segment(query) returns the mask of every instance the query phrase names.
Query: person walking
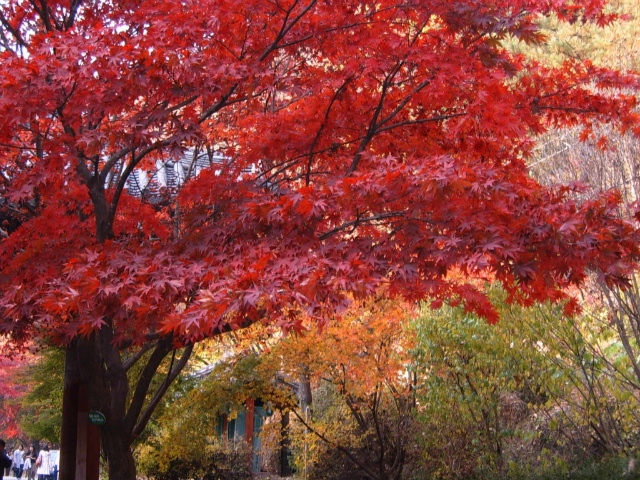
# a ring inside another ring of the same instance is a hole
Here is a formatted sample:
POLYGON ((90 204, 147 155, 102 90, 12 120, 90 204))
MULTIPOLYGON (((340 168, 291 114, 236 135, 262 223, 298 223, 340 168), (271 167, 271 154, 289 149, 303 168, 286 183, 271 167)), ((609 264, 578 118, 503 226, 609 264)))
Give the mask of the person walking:
POLYGON ((11 469, 12 461, 5 452, 5 447, 6 445, 4 440, 0 438, 0 480, 2 480, 4 476, 5 470, 11 469))
POLYGON ((24 472, 26 472, 26 476, 27 480, 34 480, 35 474, 35 470, 34 466, 36 461, 37 455, 36 457, 35 449, 33 445, 31 445, 28 450, 25 454, 24 459, 24 472))
POLYGON ((13 453, 13 469, 14 475, 17 479, 21 479, 22 473, 24 466, 24 452, 23 448, 20 443, 13 453))
POLYGON ((38 476, 38 480, 48 480, 50 476, 52 468, 51 455, 49 451, 49 446, 45 443, 42 449, 39 453, 35 463, 36 469, 36 473, 38 476))

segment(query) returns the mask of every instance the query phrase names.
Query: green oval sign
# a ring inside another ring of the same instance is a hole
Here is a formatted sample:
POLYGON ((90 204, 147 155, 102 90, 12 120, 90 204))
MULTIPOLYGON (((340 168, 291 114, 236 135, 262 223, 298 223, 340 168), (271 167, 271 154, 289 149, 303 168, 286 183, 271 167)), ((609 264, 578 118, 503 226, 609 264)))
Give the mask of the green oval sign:
POLYGON ((105 415, 98 411, 92 411, 90 412, 89 413, 89 419, 92 424, 97 425, 103 425, 107 422, 106 421, 105 415))

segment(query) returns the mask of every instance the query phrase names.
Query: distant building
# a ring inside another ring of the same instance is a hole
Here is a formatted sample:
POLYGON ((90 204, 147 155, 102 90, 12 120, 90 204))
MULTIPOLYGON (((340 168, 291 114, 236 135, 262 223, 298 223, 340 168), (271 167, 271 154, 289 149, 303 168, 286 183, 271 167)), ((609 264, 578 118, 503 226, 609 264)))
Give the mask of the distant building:
POLYGON ((187 180, 196 176, 204 169, 219 167, 218 174, 224 165, 226 158, 218 152, 209 152, 205 150, 197 150, 191 149, 186 152, 182 158, 156 161, 156 169, 144 171, 139 169, 134 170, 127 180, 126 185, 127 190, 131 195, 141 197, 157 197, 163 191, 174 193, 187 180))
POLYGON ((260 433, 267 417, 274 413, 269 410, 260 399, 256 400, 250 399, 245 403, 246 409, 238 413, 235 418, 229 419, 228 415, 220 415, 218 421, 218 436, 224 442, 233 442, 242 441, 251 446, 252 453, 251 464, 252 472, 257 473, 263 471, 263 458, 261 448, 260 433))

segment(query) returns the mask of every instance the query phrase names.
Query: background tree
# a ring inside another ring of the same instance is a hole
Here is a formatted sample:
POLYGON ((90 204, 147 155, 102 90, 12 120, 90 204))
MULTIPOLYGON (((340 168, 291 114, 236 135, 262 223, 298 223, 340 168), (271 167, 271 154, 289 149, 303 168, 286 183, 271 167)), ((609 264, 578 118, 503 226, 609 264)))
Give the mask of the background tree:
POLYGON ((301 311, 318 320, 349 302, 349 295, 364 296, 385 285, 392 297, 452 299, 494 321, 497 315, 484 293, 466 278, 487 275, 503 282, 512 300, 524 302, 565 297, 564 288, 584 280, 586 270, 596 269, 610 285, 622 283, 638 253, 635 228, 615 216, 616 196, 606 195, 579 204, 568 196, 570 189, 544 188, 529 177, 525 161, 533 152, 532 136, 553 127, 604 121, 627 131, 638 128, 634 111, 639 78, 578 61, 548 68, 513 54, 500 43, 510 37, 529 43, 543 42, 536 22, 554 12, 562 21, 608 23, 603 0, 495 2, 483 5, 471 0, 362 4, 345 1, 237 2, 233 0, 103 2, 54 0, 38 2, 13 0, 0 5, 0 192, 3 208, 20 227, 4 233, 0 248, 2 332, 18 348, 34 334, 67 345, 67 384, 86 389, 91 408, 104 412, 109 421, 100 430, 111 479, 134 479, 135 469, 130 446, 144 429, 165 392, 187 362, 195 341, 260 321, 274 321, 286 330, 300 328, 301 311), (181 181, 128 189, 161 170, 167 178, 168 162, 181 181), (184 169, 173 163, 198 151, 205 156, 184 169), (170 369, 160 382, 153 378, 166 356, 170 369), (130 388, 134 366, 140 374, 130 388))
POLYGON ((62 423, 62 405, 64 378, 64 369, 65 353, 63 348, 51 348, 41 351, 35 358, 33 364, 19 372, 13 382, 24 385, 27 389, 20 399, 18 416, 20 428, 28 439, 39 441, 43 440, 58 445, 60 441, 60 431, 62 423))
MULTIPOLYGON (((418 438, 424 450, 424 467, 436 478, 457 478, 487 475, 507 476, 510 458, 508 446, 516 442, 518 423, 546 401, 551 384, 552 364, 541 350, 546 347, 543 328, 535 329, 530 325, 543 325, 535 311, 504 304, 504 292, 496 288, 491 296, 502 313, 499 325, 488 325, 483 319, 466 313, 458 308, 444 307, 436 311, 426 306, 412 323, 416 333, 415 368, 419 372, 417 397, 420 406, 418 414, 425 434, 418 438)), ((559 311, 557 316, 550 323, 563 321, 559 311)), ((523 463, 532 461, 526 458, 517 460, 523 463)))
POLYGON ((517 51, 533 57, 547 64, 560 65, 568 59, 584 60, 588 58, 598 65, 626 70, 638 70, 638 53, 640 53, 640 43, 636 34, 638 30, 640 19, 640 6, 632 0, 614 0, 607 5, 608 12, 616 14, 621 17, 602 28, 596 25, 572 24, 561 21, 558 17, 551 15, 540 22, 541 31, 546 35, 547 41, 541 44, 531 46, 515 43, 511 46, 517 51))
POLYGON ((271 337, 253 328, 232 345, 223 341, 219 347, 236 353, 221 361, 188 394, 179 396, 158 422, 155 432, 138 450, 142 472, 155 478, 192 471, 194 477, 228 467, 238 455, 237 443, 221 441, 220 414, 234 418, 252 398, 294 417, 286 433, 281 424, 278 412, 265 423, 260 434, 263 458, 278 451, 286 437, 297 472, 310 478, 496 478, 530 479, 553 478, 634 478, 634 472, 626 473, 628 457, 635 455, 639 428, 635 391, 619 379, 633 372, 622 347, 605 321, 596 323, 587 307, 582 315, 564 316, 562 307, 548 304, 525 308, 505 303, 506 292, 495 286, 490 293, 502 320, 495 326, 458 308, 423 309, 418 312, 386 299, 364 302, 349 310, 339 324, 333 324, 318 332, 313 328, 303 336, 271 337), (300 385, 307 383, 311 393, 303 403, 299 397, 300 385))
POLYGON ((33 360, 31 356, 24 355, 11 358, 2 358, 2 362, 0 368, 0 381, 3 387, 0 393, 0 438, 12 439, 17 437, 24 439, 24 432, 19 422, 20 400, 28 390, 26 386, 19 381, 20 375, 24 369, 29 367, 33 360))
POLYGON ((615 455, 633 456, 636 452, 637 437, 639 425, 637 411, 637 391, 629 381, 632 377, 630 362, 625 357, 624 349, 607 322, 598 321, 591 312, 578 316, 557 319, 552 310, 541 310, 535 315, 540 319, 533 329, 544 343, 546 360, 551 363, 554 380, 546 389, 549 401, 550 420, 557 430, 567 438, 562 439, 568 451, 577 451, 586 458, 599 458, 615 455))
POLYGON ((309 406, 302 402, 292 411, 297 419, 299 427, 293 441, 298 471, 306 471, 309 478, 339 479, 347 477, 375 480, 405 479, 416 463, 415 436, 417 431, 413 416, 415 405, 415 377, 409 369, 413 336, 403 329, 412 311, 408 305, 382 298, 355 304, 339 323, 332 325, 321 331, 312 331, 301 338, 288 338, 271 349, 266 362, 275 363, 278 372, 290 381, 304 377, 308 380, 313 394, 313 401, 309 406))
MULTIPOLYGON (((557 333, 574 357, 561 356, 567 365, 574 365, 576 374, 572 381, 579 385, 580 397, 585 405, 604 398, 607 408, 579 408, 580 415, 589 417, 593 412, 610 418, 593 419, 592 426, 600 447, 609 451, 629 451, 632 434, 637 425, 632 406, 640 397, 639 333, 640 317, 639 303, 640 291, 637 276, 633 276, 628 289, 613 288, 594 280, 584 292, 583 301, 589 314, 571 328, 557 333), (594 389, 601 391, 596 396, 594 389)), ((596 124, 589 142, 580 142, 580 132, 575 129, 556 129, 544 135, 531 162, 533 175, 545 184, 578 182, 592 186, 593 190, 579 193, 583 197, 595 195, 603 191, 618 190, 627 205, 637 204, 639 198, 640 144, 634 135, 614 133, 608 125, 596 124)), ((636 2, 621 0, 610 5, 613 10, 628 15, 603 29, 580 28, 564 25, 553 19, 545 22, 544 29, 549 38, 548 44, 532 50, 525 48, 521 50, 545 63, 559 64, 569 59, 591 57, 601 66, 632 69, 638 66, 638 38, 635 34, 640 27, 640 8, 636 2)), ((618 214, 626 219, 634 215, 634 210, 621 207, 618 214)))
POLYGON ((491 294, 501 314, 501 322, 493 326, 457 308, 445 307, 435 311, 425 307, 412 324, 416 331, 415 366, 418 372, 417 395, 422 434, 419 438, 425 454, 423 468, 436 478, 478 477, 483 478, 597 478, 602 474, 587 474, 590 468, 610 469, 609 477, 622 477, 625 466, 618 459, 636 455, 638 426, 636 391, 627 383, 632 370, 622 347, 606 322, 596 322, 588 306, 582 315, 565 316, 560 307, 547 304, 526 308, 504 303, 504 292, 497 288, 491 294))
MULTIPOLYGON (((352 306, 341 322, 319 331, 313 324, 304 335, 270 339, 269 346, 257 355, 242 349, 218 364, 199 384, 173 406, 184 414, 176 415, 170 410, 160 421, 163 433, 144 450, 144 464, 153 469, 163 466, 165 471, 171 467, 171 458, 180 463, 206 465, 200 457, 202 452, 219 449, 219 416, 223 414, 233 418, 244 409, 248 400, 259 400, 284 414, 290 412, 298 419, 291 425, 290 440, 297 469, 311 478, 336 479, 340 478, 393 479, 405 478, 415 463, 414 380, 408 369, 413 337, 402 330, 410 311, 406 305, 384 299, 379 299, 352 306), (301 402, 299 393, 306 385, 312 394, 301 402)), ((271 422, 262 433, 263 438, 274 433, 277 445, 282 440, 279 422, 271 422)))
MULTIPOLYGON (((262 398, 275 401, 282 395, 273 384, 274 378, 257 371, 261 360, 254 354, 249 354, 238 348, 236 356, 220 360, 204 373, 198 373, 194 379, 194 388, 174 397, 172 406, 159 416, 154 433, 140 444, 137 453, 141 471, 146 475, 155 479, 201 478, 206 479, 235 479, 251 477, 251 447, 241 439, 233 439, 227 444, 227 436, 220 421, 221 415, 227 415, 231 421, 243 410, 248 400, 262 398)), ((284 401, 288 404, 289 392, 284 392, 284 401)))

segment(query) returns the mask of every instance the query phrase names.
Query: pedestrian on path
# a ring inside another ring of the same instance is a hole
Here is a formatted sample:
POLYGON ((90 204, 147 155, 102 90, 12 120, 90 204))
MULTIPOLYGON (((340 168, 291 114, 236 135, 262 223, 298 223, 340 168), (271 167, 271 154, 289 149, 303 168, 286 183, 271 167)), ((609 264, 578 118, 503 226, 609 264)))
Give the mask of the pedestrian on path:
POLYGON ((6 455, 5 450, 6 445, 4 440, 0 438, 0 480, 2 480, 4 476, 5 470, 8 470, 12 464, 12 460, 6 455))
POLYGON ((38 480, 48 480, 51 474, 52 468, 51 455, 49 451, 49 447, 46 442, 42 449, 39 453, 35 465, 37 469, 36 473, 38 476, 38 480))
POLYGON ((36 470, 34 466, 36 461, 37 456, 33 445, 31 445, 26 453, 24 457, 24 472, 26 472, 26 476, 27 480, 34 480, 35 476, 35 470, 36 470))
POLYGON ((13 469, 14 475, 17 479, 21 479, 22 473, 24 466, 24 452, 23 448, 20 443, 13 453, 13 469))

